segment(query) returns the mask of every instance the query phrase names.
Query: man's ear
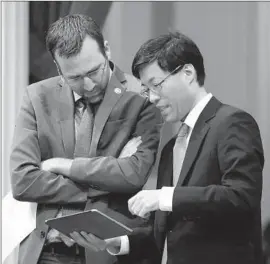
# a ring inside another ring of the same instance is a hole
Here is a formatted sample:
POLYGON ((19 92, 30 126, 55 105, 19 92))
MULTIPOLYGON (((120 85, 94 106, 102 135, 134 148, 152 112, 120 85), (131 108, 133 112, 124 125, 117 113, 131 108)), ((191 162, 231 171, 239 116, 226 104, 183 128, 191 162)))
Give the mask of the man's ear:
POLYGON ((55 59, 53 60, 56 66, 58 74, 61 76, 62 75, 58 64, 55 59))
POLYGON ((190 85, 196 78, 196 71, 193 65, 191 64, 186 64, 186 66, 185 64, 183 68, 183 72, 185 75, 185 79, 190 85))
POLYGON ((107 40, 104 41, 105 53, 106 55, 109 60, 111 60, 111 52, 109 44, 107 40))
POLYGON ((59 66, 56 60, 55 59, 53 60, 56 66, 57 70, 58 73, 61 79, 62 83, 64 83, 64 79, 59 66))

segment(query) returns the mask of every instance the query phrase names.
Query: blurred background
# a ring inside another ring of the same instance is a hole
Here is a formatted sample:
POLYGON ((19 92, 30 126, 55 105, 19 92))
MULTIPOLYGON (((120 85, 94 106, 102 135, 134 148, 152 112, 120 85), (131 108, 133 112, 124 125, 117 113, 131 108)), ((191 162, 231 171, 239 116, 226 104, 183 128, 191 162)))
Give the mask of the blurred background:
MULTIPOLYGON (((270 2, 104 2, 79 2, 54 1, 46 2, 34 1, 30 2, 2 2, 2 139, 2 198, 10 189, 10 184, 8 164, 15 120, 20 106, 20 101, 25 88, 29 84, 58 74, 51 57, 45 48, 45 37, 48 25, 65 15, 75 13, 90 15, 101 27, 105 37, 109 42, 111 49, 113 61, 124 71, 131 73, 131 65, 133 57, 141 44, 150 38, 165 33, 170 29, 177 29, 191 37, 198 45, 204 57, 207 78, 205 84, 206 89, 211 92, 221 101, 243 109, 252 114, 259 124, 265 151, 265 161, 262 206, 262 220, 264 227, 270 219, 270 116, 270 73, 270 2)), ((162 133, 161 147, 175 130, 166 124, 162 133)), ((155 168, 145 188, 151 188, 155 187, 156 172, 155 168)), ((14 254, 7 260, 6 264, 17 264, 14 254)))

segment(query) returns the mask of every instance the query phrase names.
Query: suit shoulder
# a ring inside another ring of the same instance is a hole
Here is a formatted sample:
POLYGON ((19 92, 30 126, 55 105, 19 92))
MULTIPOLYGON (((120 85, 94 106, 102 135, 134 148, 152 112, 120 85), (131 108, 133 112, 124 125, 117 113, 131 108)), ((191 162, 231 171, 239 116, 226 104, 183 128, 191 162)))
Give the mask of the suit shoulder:
POLYGON ((60 81, 61 80, 59 76, 54 77, 50 78, 49 78, 32 84, 27 87, 27 92, 31 95, 35 95, 37 94, 49 92, 51 90, 55 89, 60 81))
POLYGON ((250 113, 244 110, 231 105, 226 104, 222 104, 222 105, 217 112, 216 115, 219 119, 224 121, 225 122, 229 120, 235 120, 239 119, 239 120, 243 119, 247 119, 251 120, 256 123, 255 119, 254 118, 250 113))
POLYGON ((136 102, 137 105, 141 104, 143 107, 143 105, 147 105, 151 102, 148 102, 148 100, 140 94, 140 93, 142 89, 139 81, 133 76, 127 73, 123 73, 125 78, 125 82, 122 83, 123 87, 125 88, 125 92, 123 98, 124 98, 130 102, 136 102))
POLYGON ((236 107, 226 104, 222 104, 222 105, 218 111, 217 110, 216 116, 213 120, 212 125, 212 127, 218 131, 222 134, 227 133, 232 129, 233 132, 236 128, 245 127, 247 128, 254 133, 259 133, 259 128, 258 124, 252 115, 246 111, 236 107))
POLYGON ((223 115, 224 117, 227 116, 233 115, 235 113, 240 112, 244 112, 244 111, 234 106, 227 104, 222 104, 217 113, 219 115, 223 115))
POLYGON ((142 88, 139 80, 133 76, 127 73, 124 73, 127 83, 126 84, 127 91, 132 92, 139 94, 142 90, 142 88))

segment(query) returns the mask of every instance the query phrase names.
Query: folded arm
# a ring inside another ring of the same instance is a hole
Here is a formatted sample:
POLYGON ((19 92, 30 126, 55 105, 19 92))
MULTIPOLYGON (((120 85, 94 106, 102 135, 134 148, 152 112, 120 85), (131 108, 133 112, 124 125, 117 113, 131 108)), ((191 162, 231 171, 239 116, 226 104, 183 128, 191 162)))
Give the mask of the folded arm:
POLYGON ((136 135, 136 138, 130 140, 135 140, 135 144, 127 143, 122 152, 118 158, 111 156, 101 156, 89 158, 77 158, 73 160, 63 159, 54 159, 48 169, 57 173, 62 173, 73 181, 76 182, 87 185, 92 188, 104 191, 122 193, 135 192, 141 189, 147 180, 150 170, 154 164, 159 142, 159 131, 160 115, 154 105, 147 102, 141 112, 133 135, 136 135))
POLYGON ((34 109, 28 94, 26 89, 26 91, 16 124, 10 161, 11 180, 13 196, 16 200, 43 203, 57 203, 61 204, 66 203, 77 203, 86 201, 88 189, 82 185, 75 183, 70 179, 62 175, 43 170, 40 168, 41 160, 41 153, 38 141, 38 134, 34 109))
POLYGON ((85 184, 89 184, 104 191, 115 192, 124 192, 136 191, 142 188, 146 181, 150 170, 154 164, 159 142, 159 132, 156 125, 160 122, 160 116, 156 108, 151 104, 147 102, 140 114, 134 133, 135 136, 140 136, 142 142, 139 146, 135 154, 131 156, 123 158, 110 157, 77 158, 73 162, 71 168, 70 178, 75 181, 85 184))

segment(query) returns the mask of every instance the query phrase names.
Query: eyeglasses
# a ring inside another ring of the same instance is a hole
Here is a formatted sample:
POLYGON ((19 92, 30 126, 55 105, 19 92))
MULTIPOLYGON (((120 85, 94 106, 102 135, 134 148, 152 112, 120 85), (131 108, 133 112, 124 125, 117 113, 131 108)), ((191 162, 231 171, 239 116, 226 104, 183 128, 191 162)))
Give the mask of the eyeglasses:
POLYGON ((92 82, 102 81, 104 76, 104 71, 107 65, 107 61, 106 59, 102 67, 102 65, 97 69, 93 71, 91 71, 85 74, 86 75, 78 76, 70 78, 65 77, 65 79, 69 86, 74 87, 80 86, 82 84, 85 77, 89 78, 92 82), (102 72, 102 75, 100 75, 100 72, 102 72))
POLYGON ((172 72, 171 72, 162 80, 157 84, 153 84, 150 86, 143 86, 143 89, 140 94, 145 97, 149 98, 150 94, 150 91, 154 93, 155 94, 159 95, 163 87, 162 86, 163 83, 173 74, 182 68, 185 64, 177 66, 172 72))

